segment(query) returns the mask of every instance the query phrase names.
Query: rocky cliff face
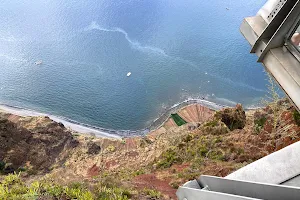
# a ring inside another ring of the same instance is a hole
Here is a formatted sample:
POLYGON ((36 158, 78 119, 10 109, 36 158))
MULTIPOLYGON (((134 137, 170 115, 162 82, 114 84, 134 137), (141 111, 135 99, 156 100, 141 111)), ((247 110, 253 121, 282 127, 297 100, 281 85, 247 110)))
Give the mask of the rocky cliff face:
POLYGON ((10 172, 18 169, 29 168, 34 171, 49 171, 49 168, 53 165, 60 162, 64 162, 67 156, 67 151, 71 148, 76 147, 77 143, 70 132, 65 129, 62 125, 55 122, 46 117, 27 118, 21 118, 14 115, 0 115, 0 161, 7 163, 3 170, 6 172, 10 172), (43 121, 43 123, 39 123, 39 121, 43 121))

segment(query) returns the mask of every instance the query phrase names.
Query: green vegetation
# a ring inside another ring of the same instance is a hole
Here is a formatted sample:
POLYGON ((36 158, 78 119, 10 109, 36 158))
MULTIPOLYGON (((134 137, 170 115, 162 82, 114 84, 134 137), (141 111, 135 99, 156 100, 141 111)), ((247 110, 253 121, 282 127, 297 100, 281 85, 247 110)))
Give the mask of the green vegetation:
POLYGON ((161 159, 157 164, 158 167, 161 168, 167 168, 171 166, 175 163, 179 163, 183 161, 179 153, 178 155, 178 150, 177 148, 173 146, 168 149, 161 155, 161 159))
POLYGON ((186 124, 187 122, 183 119, 176 113, 175 114, 171 114, 172 119, 173 119, 178 126, 180 126, 186 124))
POLYGON ((210 127, 208 126, 212 127, 216 127, 218 125, 218 121, 217 120, 213 120, 211 121, 210 121, 204 124, 205 127, 210 127))
POLYGON ((146 189, 145 187, 144 192, 150 199, 159 199, 161 197, 161 193, 159 191, 152 189, 146 189))
POLYGON ((200 129, 208 134, 215 135, 220 135, 228 133, 229 129, 228 128, 224 123, 219 120, 214 120, 210 121, 204 124, 200 129))
POLYGON ((259 119, 254 120, 254 128, 256 133, 259 133, 264 126, 267 120, 267 118, 266 117, 262 117, 259 119))
POLYGON ((0 174, 3 173, 4 168, 5 170, 5 164, 6 166, 5 162, 0 160, 0 174))
POLYGON ((168 168, 175 164, 180 164, 186 162, 190 162, 198 165, 202 163, 202 159, 205 158, 222 161, 225 159, 225 152, 221 149, 220 145, 223 140, 220 136, 214 135, 193 135, 189 134, 180 141, 176 146, 172 146, 165 150, 157 161, 156 164, 158 168, 168 168))
POLYGON ((110 145, 105 149, 109 152, 115 152, 116 151, 116 147, 112 145, 110 145))
POLYGON ((14 173, 6 176, 4 178, 0 183, 0 199, 11 200, 20 200, 37 199, 42 196, 47 198, 45 199, 68 199, 91 200, 95 199, 102 200, 127 200, 132 196, 130 191, 126 189, 119 187, 110 187, 100 184, 91 191, 88 187, 81 183, 73 183, 67 186, 63 186, 53 182, 54 181, 48 180, 36 181, 27 186, 20 177, 20 173, 18 174, 14 173))
POLYGON ((105 186, 104 187, 100 187, 98 190, 98 195, 97 199, 102 200, 129 200, 132 195, 130 191, 122 188, 112 187, 114 188, 109 188, 105 186))
POLYGON ((294 110, 293 113, 293 117, 297 125, 300 126, 300 113, 296 110, 294 110))
POLYGON ((132 173, 134 177, 137 176, 144 174, 145 174, 145 171, 143 169, 139 169, 141 170, 138 170, 132 173))

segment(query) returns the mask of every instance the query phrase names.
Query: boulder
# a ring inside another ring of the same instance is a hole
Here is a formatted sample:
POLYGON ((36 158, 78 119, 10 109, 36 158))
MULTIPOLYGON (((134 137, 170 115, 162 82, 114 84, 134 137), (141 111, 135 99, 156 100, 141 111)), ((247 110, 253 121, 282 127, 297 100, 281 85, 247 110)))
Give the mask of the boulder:
POLYGON ((88 150, 87 151, 88 154, 93 154, 91 155, 97 154, 101 151, 101 147, 95 143, 91 141, 91 143, 90 141, 87 145, 88 150))

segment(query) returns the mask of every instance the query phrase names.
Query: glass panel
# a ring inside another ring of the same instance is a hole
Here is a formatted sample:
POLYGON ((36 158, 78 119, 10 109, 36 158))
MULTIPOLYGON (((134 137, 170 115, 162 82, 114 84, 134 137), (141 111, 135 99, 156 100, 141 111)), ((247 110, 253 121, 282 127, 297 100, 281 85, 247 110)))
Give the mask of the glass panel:
POLYGON ((291 42, 297 49, 298 50, 300 51, 300 26, 299 24, 293 33, 290 39, 291 42))

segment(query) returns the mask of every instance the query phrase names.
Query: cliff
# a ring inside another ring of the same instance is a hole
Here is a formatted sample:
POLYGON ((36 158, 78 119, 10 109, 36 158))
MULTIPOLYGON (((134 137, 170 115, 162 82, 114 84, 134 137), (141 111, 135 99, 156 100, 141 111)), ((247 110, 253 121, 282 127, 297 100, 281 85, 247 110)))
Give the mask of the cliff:
POLYGON ((171 118, 163 126, 144 137, 125 138, 121 140, 87 136, 72 132, 60 124, 53 121, 47 117, 21 117, 5 113, 0 114, 0 168, 1 172, 0 199, 12 199, 16 197, 25 199, 29 196, 42 199, 176 199, 175 193, 178 186, 189 180, 196 178, 202 174, 221 176, 225 176, 243 166, 299 140, 300 136, 299 113, 291 106, 287 100, 281 100, 264 108, 244 112, 242 105, 238 105, 234 108, 226 108, 216 112, 197 105, 190 105, 177 112, 188 123, 179 127, 174 124, 171 118), (14 171, 16 175, 7 175, 14 171))

